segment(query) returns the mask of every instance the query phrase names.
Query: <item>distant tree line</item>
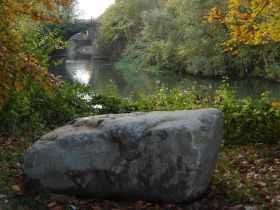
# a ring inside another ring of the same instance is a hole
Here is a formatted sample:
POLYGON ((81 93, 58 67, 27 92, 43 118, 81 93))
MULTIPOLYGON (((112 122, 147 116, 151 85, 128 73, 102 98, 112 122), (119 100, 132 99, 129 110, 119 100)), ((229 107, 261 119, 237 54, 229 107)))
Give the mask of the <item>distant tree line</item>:
POLYGON ((136 63, 141 69, 154 72, 171 71, 180 74, 187 74, 216 77, 228 76, 233 77, 261 77, 280 81, 280 0, 254 0, 250 1, 236 0, 124 0, 117 0, 115 4, 108 9, 101 19, 99 42, 101 46, 108 46, 122 43, 122 54, 118 59, 136 63))

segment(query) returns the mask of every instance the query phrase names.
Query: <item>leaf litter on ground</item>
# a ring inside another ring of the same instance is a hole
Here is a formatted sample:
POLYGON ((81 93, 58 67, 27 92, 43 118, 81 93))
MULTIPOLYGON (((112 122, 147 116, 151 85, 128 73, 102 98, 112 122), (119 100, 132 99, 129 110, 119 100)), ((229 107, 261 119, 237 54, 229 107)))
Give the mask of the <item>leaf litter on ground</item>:
POLYGON ((114 201, 91 199, 83 199, 72 196, 52 194, 47 194, 28 191, 24 188, 22 167, 23 155, 25 150, 33 143, 22 138, 0 136, 0 210, 34 210, 110 210, 209 210, 280 210, 280 146, 259 145, 231 146, 222 147, 212 183, 211 187, 207 196, 191 205, 183 204, 169 204, 140 201, 114 201))

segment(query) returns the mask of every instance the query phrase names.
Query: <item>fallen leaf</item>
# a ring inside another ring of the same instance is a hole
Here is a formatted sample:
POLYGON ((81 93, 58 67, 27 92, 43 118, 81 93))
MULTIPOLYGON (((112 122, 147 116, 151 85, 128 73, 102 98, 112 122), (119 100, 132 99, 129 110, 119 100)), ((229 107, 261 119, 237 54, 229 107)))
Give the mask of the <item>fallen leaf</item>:
POLYGON ((8 195, 0 194, 0 199, 5 199, 7 196, 8 195))
POLYGON ((101 210, 101 208, 97 206, 92 207, 92 210, 101 210))
POLYGON ((242 205, 238 205, 228 208, 228 210, 245 210, 244 206, 242 205))
POLYGON ((56 206, 58 204, 54 201, 50 203, 46 206, 49 208, 52 208, 56 206))
POLYGON ((257 182, 258 186, 262 187, 266 187, 268 185, 264 182, 258 182, 258 184, 257 182))
POLYGON ((64 203, 68 203, 68 202, 73 200, 73 197, 68 196, 64 195, 56 194, 52 194, 50 197, 51 202, 52 201, 55 201, 59 203, 66 204, 64 203))
POLYGON ((254 206, 249 206, 245 207, 245 210, 258 210, 258 208, 254 206))
POLYGON ((14 185, 10 188, 15 192, 20 193, 21 191, 21 189, 19 185, 14 185))
POLYGON ((52 208, 49 209, 52 210, 64 210, 63 206, 56 206, 52 208))
POLYGON ((144 204, 144 201, 137 201, 135 206, 136 206, 137 209, 143 208, 144 204))
POLYGON ((67 208, 67 209, 72 210, 77 210, 77 207, 73 205, 69 205, 67 208))

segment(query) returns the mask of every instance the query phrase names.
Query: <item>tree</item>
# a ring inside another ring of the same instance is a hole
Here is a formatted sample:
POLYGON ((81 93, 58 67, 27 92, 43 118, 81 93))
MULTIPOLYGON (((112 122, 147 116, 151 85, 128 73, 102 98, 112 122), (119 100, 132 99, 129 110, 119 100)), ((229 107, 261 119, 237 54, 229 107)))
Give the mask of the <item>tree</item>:
MULTIPOLYGON (((27 78, 31 78, 39 83, 48 90, 52 84, 52 79, 48 77, 47 69, 43 68, 41 64, 32 53, 32 50, 26 48, 25 37, 26 39, 26 30, 22 30, 27 24, 31 25, 37 22, 59 22, 58 18, 59 10, 72 4, 73 0, 2 0, 0 3, 0 105, 4 103, 10 90, 15 89, 19 91, 24 88, 24 83, 27 78)), ((42 39, 47 38, 42 35, 42 39)))
POLYGON ((224 26, 227 31, 228 38, 222 43, 225 51, 235 56, 234 62, 242 62, 239 68, 243 69, 241 73, 244 73, 276 80, 280 79, 280 31, 280 0, 228 0, 225 9, 219 7, 215 7, 211 9, 207 20, 212 23, 216 23, 224 26))
POLYGON ((119 0, 102 16, 100 37, 110 46, 116 42, 124 42, 121 59, 126 63, 130 61, 138 66, 138 69, 145 69, 153 71, 170 71, 181 74, 189 74, 207 76, 240 76, 251 75, 273 79, 280 79, 280 41, 279 0, 156 0, 119 0))
POLYGON ((217 21, 225 25, 225 26, 229 32, 230 38, 225 43, 229 50, 233 50, 232 46, 245 45, 262 45, 271 43, 280 42, 280 0, 229 0, 226 13, 222 14, 221 10, 216 7, 212 8, 208 19, 210 22, 217 21))

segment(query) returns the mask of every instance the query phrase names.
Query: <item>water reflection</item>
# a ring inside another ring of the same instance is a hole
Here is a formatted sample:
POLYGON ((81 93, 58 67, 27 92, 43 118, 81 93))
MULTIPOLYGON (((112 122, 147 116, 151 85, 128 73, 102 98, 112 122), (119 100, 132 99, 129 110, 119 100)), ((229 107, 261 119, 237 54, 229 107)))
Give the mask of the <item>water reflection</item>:
POLYGON ((66 60, 65 63, 65 69, 72 80, 80 83, 86 85, 88 85, 91 79, 93 71, 92 70, 92 65, 90 61, 88 60, 66 60))
MULTIPOLYGON (((150 94, 160 87, 177 88, 184 90, 188 90, 196 88, 203 90, 203 93, 212 95, 221 83, 221 81, 207 78, 188 77, 183 79, 175 75, 169 75, 159 78, 155 78, 150 76, 144 72, 117 70, 114 65, 114 63, 91 60, 66 60, 63 65, 58 66, 50 71, 51 72, 62 77, 67 80, 79 82, 83 84, 92 86, 95 89, 97 93, 103 93, 113 88, 116 91, 121 95, 126 97, 131 95, 136 92, 140 92, 146 94, 150 94)), ((270 91, 273 98, 280 99, 280 84, 262 80, 251 79, 249 80, 238 80, 230 82, 231 87, 235 89, 239 97, 243 98, 247 96, 258 97, 263 91, 270 91)))

